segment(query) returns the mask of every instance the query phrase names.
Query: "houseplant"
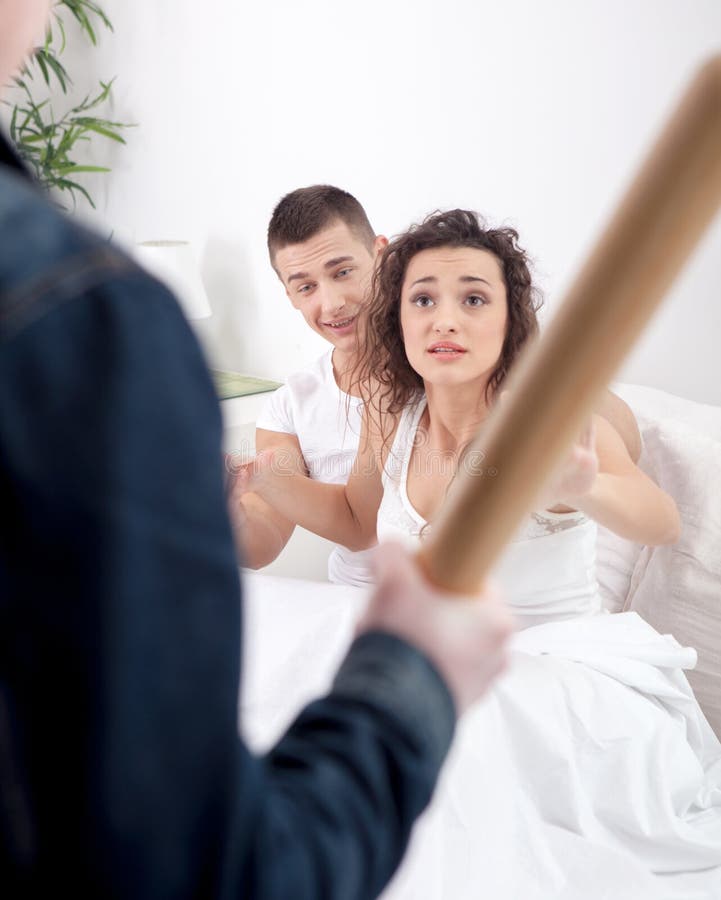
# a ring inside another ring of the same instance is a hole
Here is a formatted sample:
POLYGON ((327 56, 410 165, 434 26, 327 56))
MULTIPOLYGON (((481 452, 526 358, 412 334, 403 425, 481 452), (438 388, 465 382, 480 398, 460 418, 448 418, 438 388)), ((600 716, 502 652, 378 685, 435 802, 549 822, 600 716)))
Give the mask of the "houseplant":
POLYGON ((10 135, 20 154, 42 185, 53 194, 58 205, 66 207, 60 198, 61 193, 69 195, 75 208, 78 194, 83 195, 94 209, 95 204, 88 189, 77 180, 77 176, 87 173, 104 173, 111 170, 106 166, 88 165, 79 160, 79 153, 92 140, 98 137, 125 144, 121 131, 128 125, 98 115, 108 100, 114 79, 99 82, 99 90, 87 95, 58 116, 55 107, 58 89, 67 97, 73 82, 62 58, 67 45, 66 36, 67 16, 76 21, 83 37, 93 45, 97 44, 97 28, 101 26, 113 31, 112 24, 101 7, 92 0, 57 0, 43 45, 37 48, 16 79, 16 102, 10 102, 11 110, 9 125, 10 135))

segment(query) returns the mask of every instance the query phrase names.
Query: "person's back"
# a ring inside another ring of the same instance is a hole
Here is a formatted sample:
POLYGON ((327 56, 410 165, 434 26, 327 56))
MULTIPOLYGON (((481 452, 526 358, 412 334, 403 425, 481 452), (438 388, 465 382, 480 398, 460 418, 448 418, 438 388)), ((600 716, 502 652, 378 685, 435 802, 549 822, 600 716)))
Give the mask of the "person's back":
POLYGON ((190 826, 189 810, 201 809, 198 746, 186 743, 187 723, 183 717, 152 716, 182 700, 214 768, 227 769, 227 727, 234 723, 237 677, 238 587, 231 536, 224 515, 221 473, 204 465, 219 437, 220 420, 198 347, 173 298, 106 242, 68 223, 19 172, 0 165, 0 477, 4 513, 0 525, 0 592, 3 624, 0 685, 3 795, 2 835, 3 871, 27 891, 67 883, 80 893, 102 889, 104 871, 120 871, 122 834, 130 835, 128 883, 147 876, 147 885, 197 880, 190 870, 213 850, 212 819, 194 860, 173 858, 179 829, 190 826), (188 645, 182 636, 194 628, 215 643, 218 692, 210 696, 203 688, 207 649, 188 645), (168 873, 142 872, 141 858, 167 856, 168 873), (203 532, 208 548, 184 546, 190 521, 203 532), (186 441, 183 407, 193 409, 198 440, 186 441), (172 790, 162 771, 171 757, 175 769, 172 790), (183 599, 186 608, 168 616, 172 596, 183 599), (217 625, 209 612, 212 603, 225 605, 217 625))

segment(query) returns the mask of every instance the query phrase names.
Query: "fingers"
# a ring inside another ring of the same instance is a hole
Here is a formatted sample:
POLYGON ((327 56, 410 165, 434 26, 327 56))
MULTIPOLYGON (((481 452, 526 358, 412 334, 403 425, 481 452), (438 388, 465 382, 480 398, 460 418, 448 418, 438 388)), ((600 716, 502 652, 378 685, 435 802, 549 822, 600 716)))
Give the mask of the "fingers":
POLYGON ((374 549, 370 563, 375 585, 364 614, 356 624, 356 634, 379 625, 390 618, 388 606, 392 605, 396 608, 404 604, 408 591, 412 590, 418 575, 405 548, 397 542, 385 542, 374 549))
POLYGON ((249 491, 252 474, 252 463, 248 463, 240 467, 236 476, 236 493, 241 495, 249 491))
POLYGON ((479 612, 486 620, 484 626, 491 644, 496 646, 503 645, 516 630, 516 623, 500 593, 496 588, 485 586, 482 598, 482 603, 479 603, 479 612))
POLYGON ((226 468, 231 475, 233 481, 230 491, 232 497, 238 498, 245 493, 259 490, 265 478, 269 477, 276 470, 275 450, 269 449, 261 452, 249 459, 239 453, 227 454, 225 458, 226 468))
POLYGON ((412 582, 421 578, 420 573, 412 558, 404 546, 397 542, 389 541, 376 546, 371 559, 371 568, 375 578, 376 584, 388 587, 399 581, 403 581, 404 578, 412 582))
POLYGON ((595 449, 595 425, 592 417, 589 418, 583 428, 580 436, 578 442, 582 446, 589 449, 595 449))
POLYGON ((248 515, 241 501, 237 503, 234 512, 235 512, 234 519, 234 525, 235 525, 241 528, 245 528, 248 521, 248 515))
POLYGON ((226 470, 231 476, 235 477, 243 467, 254 458, 250 457, 245 453, 238 450, 235 450, 230 453, 225 453, 224 458, 225 466, 226 470))

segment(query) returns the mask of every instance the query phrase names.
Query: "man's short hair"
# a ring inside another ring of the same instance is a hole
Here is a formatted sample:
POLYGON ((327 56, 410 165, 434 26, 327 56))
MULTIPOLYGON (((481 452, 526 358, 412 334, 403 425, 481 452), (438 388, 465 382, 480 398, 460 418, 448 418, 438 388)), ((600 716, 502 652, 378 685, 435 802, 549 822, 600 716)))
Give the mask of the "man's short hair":
POLYGON ((274 209, 268 228, 268 248, 272 265, 277 251, 288 245, 302 243, 337 221, 341 221, 372 251, 375 235, 363 207, 350 193, 329 185, 314 185, 293 191, 284 196, 274 209))

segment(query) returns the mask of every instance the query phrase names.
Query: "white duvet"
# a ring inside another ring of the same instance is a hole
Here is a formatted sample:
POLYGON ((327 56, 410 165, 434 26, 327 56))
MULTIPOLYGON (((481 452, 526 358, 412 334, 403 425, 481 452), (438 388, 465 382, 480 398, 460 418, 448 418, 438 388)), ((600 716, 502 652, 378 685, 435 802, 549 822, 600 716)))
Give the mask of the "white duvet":
MULTIPOLYGON (((384 900, 572 900, 620 900, 708 900, 721 897, 721 747, 701 714, 680 669, 693 666, 696 653, 657 633, 633 612, 534 626, 515 635, 510 666, 485 699, 463 717, 432 805, 416 826, 408 857, 384 895, 384 900)), ((245 737, 259 751, 273 742, 304 703, 326 690, 349 643, 365 595, 358 589, 245 573, 245 664, 241 716, 245 737)))

